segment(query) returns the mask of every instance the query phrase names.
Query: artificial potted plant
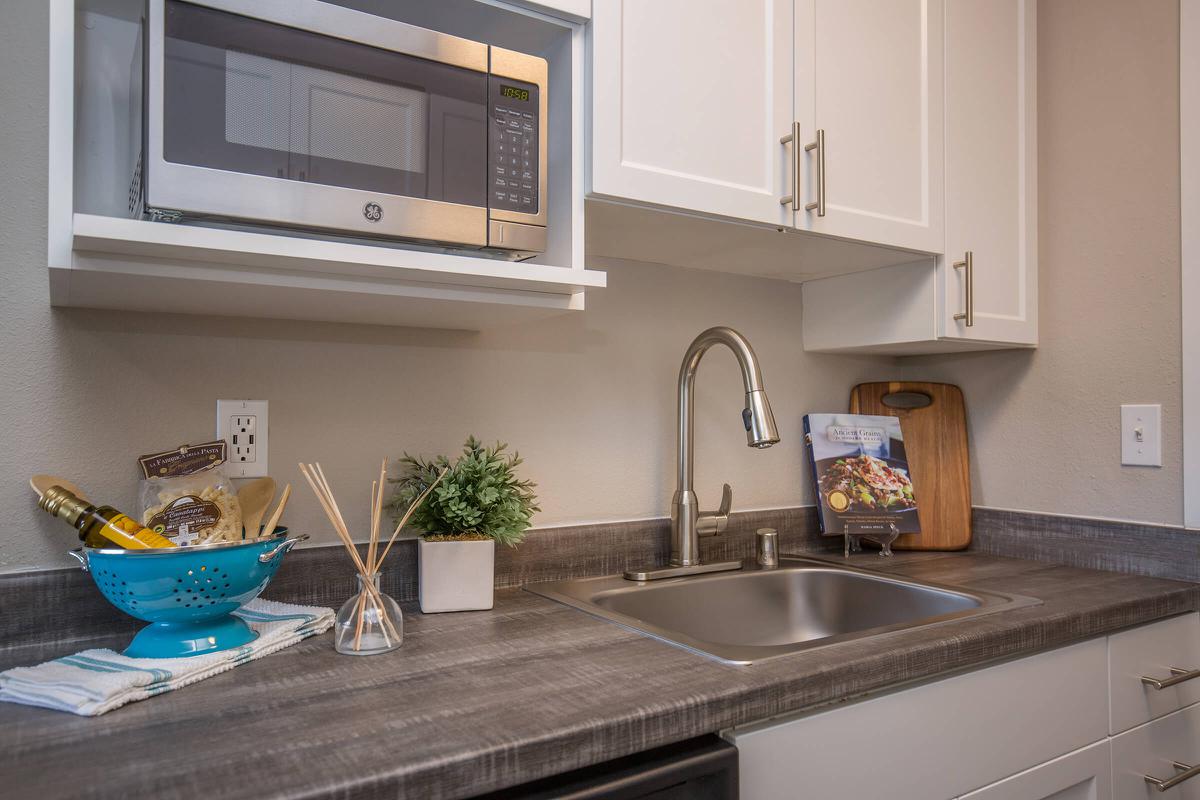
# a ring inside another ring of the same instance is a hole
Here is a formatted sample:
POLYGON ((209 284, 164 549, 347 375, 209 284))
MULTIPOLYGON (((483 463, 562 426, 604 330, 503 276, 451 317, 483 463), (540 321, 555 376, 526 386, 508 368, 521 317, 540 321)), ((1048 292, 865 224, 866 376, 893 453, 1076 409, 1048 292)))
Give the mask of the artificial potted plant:
POLYGON ((491 609, 494 601, 494 560, 496 543, 515 547, 524 537, 533 513, 539 511, 532 481, 517 478, 516 469, 522 462, 517 453, 508 454, 504 443, 486 447, 470 435, 461 454, 453 463, 444 455, 430 460, 405 454, 399 463, 402 471, 391 507, 397 517, 445 470, 445 475, 410 519, 410 524, 422 531, 418 546, 419 595, 423 613, 491 609))

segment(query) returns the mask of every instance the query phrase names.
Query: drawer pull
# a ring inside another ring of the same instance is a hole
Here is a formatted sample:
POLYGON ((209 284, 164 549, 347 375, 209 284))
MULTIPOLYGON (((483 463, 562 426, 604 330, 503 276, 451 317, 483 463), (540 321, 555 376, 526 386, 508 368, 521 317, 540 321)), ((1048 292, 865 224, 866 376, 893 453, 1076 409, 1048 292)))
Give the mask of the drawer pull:
POLYGON ((1165 792, 1185 781, 1200 774, 1200 765, 1192 766, 1178 762, 1173 762, 1173 767, 1180 772, 1171 778, 1165 780, 1161 780, 1149 775, 1144 776, 1145 781, 1152 786, 1159 792, 1165 792))
POLYGON ((1152 678, 1147 676, 1142 676, 1141 681, 1144 685, 1149 686, 1157 690, 1162 690, 1193 679, 1200 676, 1200 669, 1188 670, 1172 667, 1170 670, 1172 677, 1161 679, 1152 678))

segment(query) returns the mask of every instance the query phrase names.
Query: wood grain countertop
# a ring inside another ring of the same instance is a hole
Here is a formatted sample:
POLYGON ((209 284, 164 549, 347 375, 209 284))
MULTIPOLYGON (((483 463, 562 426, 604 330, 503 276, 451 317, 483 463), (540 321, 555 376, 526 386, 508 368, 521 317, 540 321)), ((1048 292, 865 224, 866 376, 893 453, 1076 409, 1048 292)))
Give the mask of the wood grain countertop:
MULTIPOLYGON (((854 564, 947 584, 1038 597, 1037 606, 836 644, 744 667, 721 664, 515 588, 498 591, 493 611, 423 616, 405 604, 405 645, 393 654, 361 659, 337 655, 329 633, 188 687, 93 718, 0 703, 0 795, 15 798, 377 798, 464 798, 763 718, 853 698, 900 684, 1067 644, 1199 608, 1200 585, 973 554, 903 553, 886 562, 873 555, 856 556, 854 564)), ((0 668, 38 662, 93 646, 121 646, 128 637, 0 648, 0 668)))

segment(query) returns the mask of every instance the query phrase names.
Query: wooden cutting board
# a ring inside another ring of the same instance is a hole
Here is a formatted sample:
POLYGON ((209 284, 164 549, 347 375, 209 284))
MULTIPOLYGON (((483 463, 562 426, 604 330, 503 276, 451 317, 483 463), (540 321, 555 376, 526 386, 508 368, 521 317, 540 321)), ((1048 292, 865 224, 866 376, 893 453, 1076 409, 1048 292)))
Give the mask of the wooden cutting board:
POLYGON ((917 550, 959 550, 967 548, 971 540, 971 495, 965 406, 961 389, 951 384, 916 382, 882 382, 860 384, 851 391, 850 413, 900 417, 906 455, 917 500, 917 510, 922 533, 901 535, 893 545, 896 549, 917 550), (924 407, 905 407, 915 402, 925 402, 924 407))

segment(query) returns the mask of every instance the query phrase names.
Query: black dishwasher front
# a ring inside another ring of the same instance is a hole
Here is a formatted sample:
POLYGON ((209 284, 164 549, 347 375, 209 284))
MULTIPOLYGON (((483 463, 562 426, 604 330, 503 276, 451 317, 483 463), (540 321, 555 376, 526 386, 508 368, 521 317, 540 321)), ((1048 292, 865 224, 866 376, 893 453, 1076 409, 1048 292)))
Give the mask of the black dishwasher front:
POLYGON ((681 742, 481 796, 477 800, 629 800, 736 800, 738 796, 738 768, 737 749, 713 734, 681 742))

